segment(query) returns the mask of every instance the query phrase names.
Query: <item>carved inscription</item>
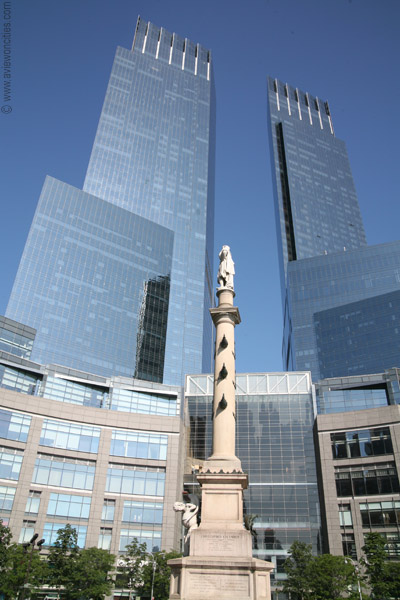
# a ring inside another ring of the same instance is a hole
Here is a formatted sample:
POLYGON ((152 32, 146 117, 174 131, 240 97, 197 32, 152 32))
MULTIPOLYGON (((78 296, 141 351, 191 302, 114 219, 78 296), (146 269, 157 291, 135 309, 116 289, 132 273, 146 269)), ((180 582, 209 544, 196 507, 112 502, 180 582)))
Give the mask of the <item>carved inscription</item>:
POLYGON ((203 539, 205 554, 208 554, 212 556, 216 554, 230 554, 237 551, 238 544, 240 541, 240 535, 236 533, 209 533, 205 534, 203 533, 202 537, 203 539))
POLYGON ((194 573, 192 572, 190 576, 190 587, 193 592, 201 592, 203 598, 204 597, 216 598, 215 594, 218 593, 218 597, 225 596, 225 594, 231 598, 234 598, 236 594, 243 596, 243 594, 249 595, 249 576, 244 574, 243 575, 235 574, 214 574, 205 572, 201 573, 194 573))

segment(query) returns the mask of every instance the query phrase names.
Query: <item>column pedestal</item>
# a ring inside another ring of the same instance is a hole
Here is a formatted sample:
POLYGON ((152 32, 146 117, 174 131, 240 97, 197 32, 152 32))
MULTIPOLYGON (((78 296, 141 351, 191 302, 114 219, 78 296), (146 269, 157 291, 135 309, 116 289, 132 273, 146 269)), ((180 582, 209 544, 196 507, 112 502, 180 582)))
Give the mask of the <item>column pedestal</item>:
POLYGON ((270 600, 270 573, 273 567, 272 563, 252 558, 252 535, 243 527, 243 489, 247 488, 247 475, 243 473, 221 473, 209 472, 199 474, 198 479, 202 486, 202 519, 200 527, 191 531, 189 556, 171 560, 168 563, 171 568, 171 579, 170 600, 205 600, 209 599, 244 600, 270 600))

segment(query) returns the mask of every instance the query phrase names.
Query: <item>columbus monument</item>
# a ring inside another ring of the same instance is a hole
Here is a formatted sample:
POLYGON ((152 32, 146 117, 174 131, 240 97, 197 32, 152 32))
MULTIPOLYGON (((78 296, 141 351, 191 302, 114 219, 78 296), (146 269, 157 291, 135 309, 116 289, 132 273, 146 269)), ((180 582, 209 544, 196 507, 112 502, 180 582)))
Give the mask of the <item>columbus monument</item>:
POLYGON ((223 246, 219 254, 220 264, 218 272, 217 307, 209 310, 216 330, 215 365, 213 407, 213 444, 212 455, 204 462, 202 470, 198 475, 198 481, 201 485, 201 522, 198 527, 194 504, 184 505, 178 502, 174 509, 184 511, 183 521, 187 531, 184 557, 169 561, 171 572, 170 600, 195 600, 218 599, 247 600, 270 600, 270 573, 273 567, 272 563, 252 558, 252 537, 250 531, 246 530, 243 523, 243 491, 248 486, 248 475, 242 471, 240 459, 235 454, 236 409, 235 396, 235 352, 234 329, 240 322, 239 309, 232 304, 235 296, 233 281, 235 270, 229 246, 223 246))

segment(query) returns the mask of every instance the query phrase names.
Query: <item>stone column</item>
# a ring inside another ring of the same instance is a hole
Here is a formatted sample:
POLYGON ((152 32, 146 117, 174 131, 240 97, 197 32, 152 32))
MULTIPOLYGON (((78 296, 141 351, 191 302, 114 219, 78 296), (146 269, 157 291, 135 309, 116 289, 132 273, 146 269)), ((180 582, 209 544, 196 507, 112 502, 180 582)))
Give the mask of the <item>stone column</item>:
POLYGON ((220 287, 217 291, 218 306, 210 311, 216 330, 215 368, 213 408, 213 453, 203 464, 202 472, 198 476, 202 494, 201 523, 189 529, 189 556, 168 561, 171 571, 170 600, 270 600, 270 574, 273 564, 252 557, 252 536, 243 523, 243 491, 248 486, 248 475, 242 472, 241 463, 235 454, 236 400, 234 327, 240 323, 239 309, 233 305, 234 296, 233 285, 234 264, 228 246, 224 246, 220 254, 220 268, 218 276, 220 287))
POLYGON ((234 329, 236 325, 240 323, 240 316, 238 308, 233 306, 234 290, 229 288, 221 288, 217 290, 218 304, 217 308, 209 309, 216 329, 214 385, 213 414, 213 451, 203 468, 204 472, 209 470, 213 472, 223 470, 224 472, 241 471, 241 464, 235 453, 236 406, 235 401, 235 352, 234 329))

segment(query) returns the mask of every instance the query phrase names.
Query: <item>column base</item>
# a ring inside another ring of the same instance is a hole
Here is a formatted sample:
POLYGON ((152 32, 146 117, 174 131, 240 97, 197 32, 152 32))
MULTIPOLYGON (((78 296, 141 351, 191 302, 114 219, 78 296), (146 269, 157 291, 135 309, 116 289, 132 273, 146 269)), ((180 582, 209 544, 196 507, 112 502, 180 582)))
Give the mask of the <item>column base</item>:
POLYGON ((222 472, 227 474, 236 472, 237 473, 242 473, 241 461, 235 456, 217 455, 213 455, 203 462, 202 473, 208 473, 206 472, 216 473, 220 473, 222 472))
POLYGON ((235 600, 270 600, 270 573, 274 567, 272 563, 257 559, 244 557, 215 558, 211 556, 195 557, 190 556, 167 561, 172 570, 171 577, 170 600, 214 600, 218 599, 235 600))

